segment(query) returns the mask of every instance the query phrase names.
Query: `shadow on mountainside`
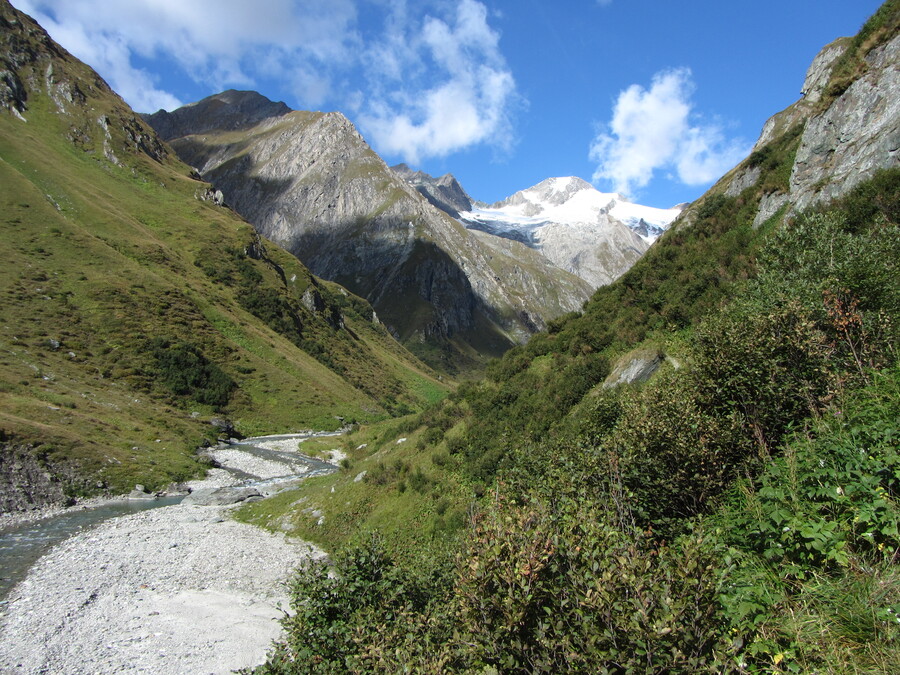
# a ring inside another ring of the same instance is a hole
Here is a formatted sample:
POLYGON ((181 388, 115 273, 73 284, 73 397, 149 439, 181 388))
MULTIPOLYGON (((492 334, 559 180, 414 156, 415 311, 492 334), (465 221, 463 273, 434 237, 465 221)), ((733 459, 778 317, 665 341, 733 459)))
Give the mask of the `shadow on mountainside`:
MULTIPOLYGON (((399 241, 385 229, 379 228, 341 243, 339 251, 326 256, 319 246, 318 255, 303 256, 317 247, 305 247, 306 236, 297 239, 291 250, 316 274, 338 283, 371 303, 379 318, 404 345, 432 366, 451 373, 476 367, 483 358, 500 356, 515 344, 506 334, 517 318, 500 316, 474 289, 465 273, 448 254, 431 241, 416 238, 411 241, 399 241)), ((357 231, 356 223, 345 227, 357 231)))

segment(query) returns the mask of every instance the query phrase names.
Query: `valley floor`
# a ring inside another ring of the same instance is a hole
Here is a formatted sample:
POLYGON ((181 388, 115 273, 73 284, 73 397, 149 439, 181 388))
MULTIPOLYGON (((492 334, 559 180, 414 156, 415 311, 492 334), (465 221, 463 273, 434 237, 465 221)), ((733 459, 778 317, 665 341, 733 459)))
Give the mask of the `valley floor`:
MULTIPOLYGON (((26 579, 13 590, 0 617, 0 673, 224 673, 263 662, 272 640, 280 634, 281 608, 288 608, 283 582, 304 559, 325 555, 318 548, 229 519, 226 507, 184 503, 113 519, 68 539, 37 562, 26 579)), ((219 487, 230 481, 222 470, 212 470, 210 477, 191 486, 195 490, 219 487)))

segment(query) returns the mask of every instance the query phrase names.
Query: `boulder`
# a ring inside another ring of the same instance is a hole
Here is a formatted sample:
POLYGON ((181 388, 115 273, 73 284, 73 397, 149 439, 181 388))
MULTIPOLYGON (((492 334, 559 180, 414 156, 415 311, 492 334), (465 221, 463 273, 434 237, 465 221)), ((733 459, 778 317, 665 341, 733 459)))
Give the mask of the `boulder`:
POLYGON ((153 500, 157 498, 155 494, 147 492, 144 485, 136 484, 133 490, 127 495, 127 499, 132 500, 153 500))
POLYGON ((612 372, 602 384, 603 389, 609 389, 622 384, 638 384, 646 381, 657 371, 666 357, 658 351, 653 349, 644 349, 627 355, 618 361, 612 372))
POLYGON ((261 498, 262 494, 256 488, 250 487, 223 487, 221 488, 210 488, 197 490, 188 495, 182 502, 184 504, 190 504, 204 506, 220 506, 229 505, 255 498, 261 498))

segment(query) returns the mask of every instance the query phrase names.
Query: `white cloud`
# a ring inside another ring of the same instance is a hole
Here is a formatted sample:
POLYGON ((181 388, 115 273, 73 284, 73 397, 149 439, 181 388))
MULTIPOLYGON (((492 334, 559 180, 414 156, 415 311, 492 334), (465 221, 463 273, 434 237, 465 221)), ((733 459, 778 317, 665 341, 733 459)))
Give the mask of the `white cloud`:
POLYGON ((621 92, 614 106, 612 118, 606 129, 595 138, 590 149, 590 159, 599 163, 593 177, 595 182, 610 181, 616 191, 628 194, 647 185, 658 170, 672 171, 683 184, 696 185, 707 183, 721 175, 744 157, 750 146, 742 140, 728 140, 719 124, 699 122, 693 115, 691 98, 694 90, 690 70, 681 68, 656 73, 648 90, 636 84, 621 92))
POLYGON ((153 75, 133 64, 137 57, 151 59, 163 56, 177 63, 189 78, 218 90, 230 85, 252 86, 259 76, 282 77, 300 87, 309 86, 320 100, 324 77, 311 77, 309 72, 322 63, 339 64, 349 59, 357 37, 352 27, 356 18, 355 0, 158 0, 134 0, 111 2, 107 0, 16 0, 16 6, 37 19, 59 43, 101 72, 124 98, 139 111, 179 105, 175 96, 158 88, 153 75))
MULTIPOLYGON (((512 141, 510 114, 519 101, 513 76, 507 67, 499 49, 499 35, 487 24, 487 11, 484 5, 474 0, 462 0, 457 6, 452 23, 435 17, 425 17, 420 31, 415 21, 395 22, 384 43, 374 46, 370 59, 377 64, 373 70, 391 81, 393 86, 376 98, 360 119, 361 125, 382 152, 403 157, 405 161, 415 164, 426 157, 441 156, 478 144, 487 143, 502 149, 508 148, 512 141)), ((405 13, 405 3, 398 2, 396 14, 405 13)))
POLYGON ((293 93, 299 107, 333 106, 355 114, 378 150, 415 162, 425 157, 445 155, 480 143, 507 148, 511 138, 509 116, 518 101, 515 83, 499 49, 499 36, 489 25, 485 5, 476 0, 412 2, 404 0, 13 0, 16 6, 35 17, 57 41, 100 72, 131 106, 140 111, 177 108, 182 102, 153 71, 161 59, 210 93, 231 87, 256 88, 273 97, 293 93), (429 15, 429 8, 450 11, 450 16, 429 15))

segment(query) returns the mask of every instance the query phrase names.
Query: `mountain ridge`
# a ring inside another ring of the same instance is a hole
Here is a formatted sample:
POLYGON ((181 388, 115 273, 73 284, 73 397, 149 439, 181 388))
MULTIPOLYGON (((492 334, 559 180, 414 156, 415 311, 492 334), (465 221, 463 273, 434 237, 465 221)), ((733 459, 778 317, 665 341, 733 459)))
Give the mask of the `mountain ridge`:
POLYGON ((447 213, 454 218, 459 218, 459 212, 470 210, 474 202, 455 177, 450 173, 435 178, 424 172, 411 169, 407 164, 401 163, 390 168, 423 195, 432 205, 447 213))
MULTIPOLYGON (((591 290, 584 282, 536 256, 516 261, 496 248, 490 248, 444 212, 437 209, 379 158, 348 119, 339 113, 293 111, 239 132, 211 131, 169 139, 171 145, 183 159, 224 192, 227 202, 257 227, 260 232, 299 256, 318 275, 336 281, 370 300, 379 316, 408 347, 437 366, 450 369, 472 367, 487 355, 498 355, 513 344, 525 341, 535 328, 543 328, 549 319, 579 307, 591 290), (518 270, 502 281, 499 269, 518 270), (550 290, 534 294, 534 286, 550 290)), ((176 114, 190 116, 222 99, 217 94, 176 114)), ((160 117, 147 115, 151 125, 160 117)))
POLYGON ((680 212, 678 208, 665 210, 633 204, 619 194, 603 194, 581 178, 571 176, 547 179, 491 205, 477 204, 471 210, 460 214, 461 221, 468 227, 522 242, 540 252, 558 266, 584 279, 595 288, 612 282, 631 267, 680 212))

